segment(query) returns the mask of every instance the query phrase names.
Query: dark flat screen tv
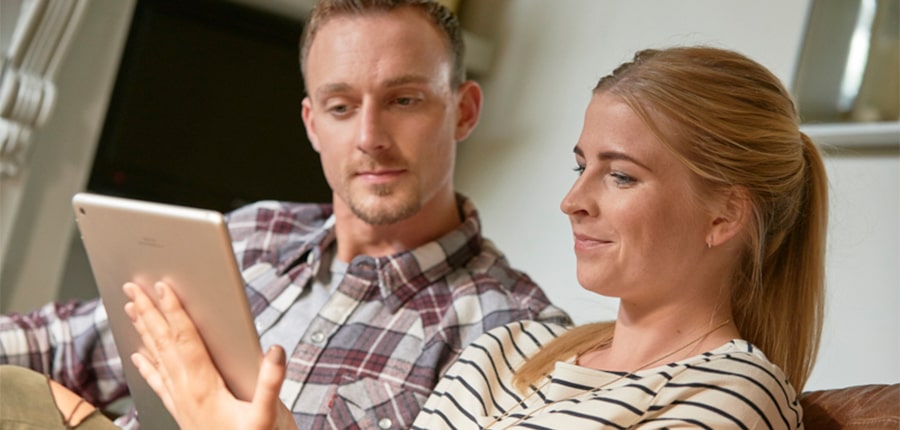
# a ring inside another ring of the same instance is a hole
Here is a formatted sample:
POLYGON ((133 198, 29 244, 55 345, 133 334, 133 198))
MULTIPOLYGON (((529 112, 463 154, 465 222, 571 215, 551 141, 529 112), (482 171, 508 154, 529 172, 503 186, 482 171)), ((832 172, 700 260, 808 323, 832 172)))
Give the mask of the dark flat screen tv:
POLYGON ((100 193, 225 211, 262 199, 327 202, 332 198, 316 154, 309 144, 301 119, 302 82, 298 61, 298 43, 303 23, 223 0, 138 0, 93 164, 88 189, 100 193))

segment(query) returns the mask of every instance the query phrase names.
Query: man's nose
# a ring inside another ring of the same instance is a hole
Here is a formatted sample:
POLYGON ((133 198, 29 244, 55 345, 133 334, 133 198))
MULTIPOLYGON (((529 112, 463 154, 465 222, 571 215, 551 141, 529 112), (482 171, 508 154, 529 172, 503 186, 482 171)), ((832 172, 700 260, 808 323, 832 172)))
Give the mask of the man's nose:
POLYGON ((387 148, 390 144, 386 127, 384 116, 380 109, 372 103, 368 103, 363 106, 361 110, 358 135, 358 141, 357 145, 360 150, 367 153, 381 151, 387 148))

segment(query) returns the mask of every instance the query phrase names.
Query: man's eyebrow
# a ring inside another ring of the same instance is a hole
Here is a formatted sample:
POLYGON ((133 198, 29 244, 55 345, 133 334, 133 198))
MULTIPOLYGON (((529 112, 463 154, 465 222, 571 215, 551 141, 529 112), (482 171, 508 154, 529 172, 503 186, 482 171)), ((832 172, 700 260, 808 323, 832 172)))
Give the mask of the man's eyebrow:
MULTIPOLYGON (((621 160, 627 161, 637 165, 647 170, 653 172, 650 168, 636 159, 622 152, 618 151, 605 151, 598 154, 597 158, 602 161, 621 160)), ((584 158, 584 154, 582 150, 576 145, 573 150, 575 154, 584 158)))
MULTIPOLYGON (((389 79, 383 82, 383 86, 387 88, 395 87, 410 84, 425 84, 431 81, 429 78, 422 75, 408 74, 389 79)), ((333 83, 325 84, 316 89, 314 93, 317 98, 324 98, 328 95, 351 91, 351 86, 346 83, 337 82, 333 83)))
POLYGON ((422 75, 409 74, 389 79, 383 83, 385 87, 393 87, 400 86, 408 84, 418 84, 427 83, 431 80, 427 77, 422 75))
POLYGON ((332 83, 328 84, 325 84, 319 87, 315 90, 315 94, 316 98, 323 98, 328 95, 347 91, 350 89, 350 85, 343 83, 332 83))

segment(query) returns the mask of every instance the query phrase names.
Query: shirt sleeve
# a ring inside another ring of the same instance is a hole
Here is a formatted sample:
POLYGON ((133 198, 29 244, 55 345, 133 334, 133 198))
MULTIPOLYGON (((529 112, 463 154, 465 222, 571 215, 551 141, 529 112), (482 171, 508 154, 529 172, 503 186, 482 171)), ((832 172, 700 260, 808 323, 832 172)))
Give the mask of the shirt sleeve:
POLYGON ((638 428, 643 429, 672 428, 705 428, 802 429, 802 413, 798 399, 792 387, 779 369, 770 363, 755 356, 735 354, 708 363, 689 366, 686 371, 671 379, 658 394, 653 405, 638 428))
POLYGON ((105 309, 99 299, 88 301, 74 301, 66 303, 50 303, 35 311, 25 314, 14 313, 0 316, 0 363, 23 366, 48 375, 77 393, 96 406, 101 407, 128 394, 120 359, 116 350, 105 309))

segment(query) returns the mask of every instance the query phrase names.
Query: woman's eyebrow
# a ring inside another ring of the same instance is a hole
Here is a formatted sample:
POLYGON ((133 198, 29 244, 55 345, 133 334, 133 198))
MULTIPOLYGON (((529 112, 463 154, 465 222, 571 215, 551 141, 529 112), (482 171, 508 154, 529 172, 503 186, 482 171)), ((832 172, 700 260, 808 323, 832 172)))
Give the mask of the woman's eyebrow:
MULTIPOLYGON (((653 171, 647 166, 628 154, 618 151, 603 151, 598 154, 597 158, 602 161, 622 160, 631 162, 651 172, 653 171)), ((573 150, 575 154, 583 158, 585 157, 583 151, 576 145, 573 150)))

